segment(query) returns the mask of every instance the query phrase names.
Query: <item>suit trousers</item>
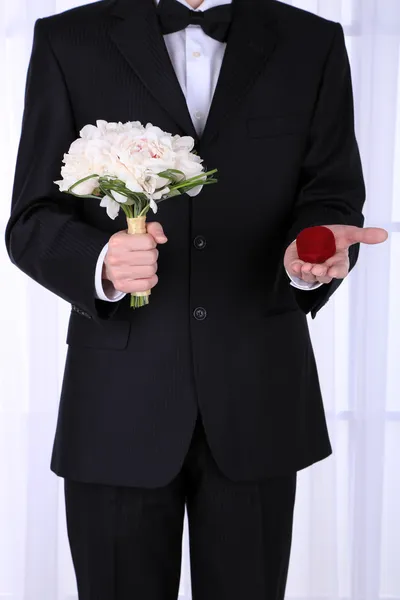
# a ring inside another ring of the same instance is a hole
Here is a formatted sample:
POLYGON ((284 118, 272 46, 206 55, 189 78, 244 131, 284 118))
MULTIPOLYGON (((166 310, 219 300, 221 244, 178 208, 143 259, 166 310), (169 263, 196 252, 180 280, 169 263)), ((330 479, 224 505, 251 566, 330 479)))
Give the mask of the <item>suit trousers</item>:
POLYGON ((283 600, 285 591, 290 553, 297 474, 255 482, 234 482, 223 476, 212 457, 202 424, 198 421, 191 445, 180 474, 165 488, 143 489, 98 485, 66 480, 65 487, 68 533, 77 581, 80 600, 177 600, 180 577, 183 522, 186 506, 189 525, 192 589, 193 600, 283 600))

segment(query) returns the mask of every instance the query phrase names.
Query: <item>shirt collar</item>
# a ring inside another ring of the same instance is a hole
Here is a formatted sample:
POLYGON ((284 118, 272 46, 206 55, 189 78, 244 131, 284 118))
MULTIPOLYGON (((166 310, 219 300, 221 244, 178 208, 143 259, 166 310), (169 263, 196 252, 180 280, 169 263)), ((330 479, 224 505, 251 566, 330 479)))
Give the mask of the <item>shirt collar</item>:
MULTIPOLYGON (((197 10, 203 11, 222 5, 227 5, 232 3, 232 0, 204 0, 197 10)), ((176 0, 191 10, 194 10, 186 0, 176 0)), ((160 0, 155 0, 157 5, 159 4, 160 0)))

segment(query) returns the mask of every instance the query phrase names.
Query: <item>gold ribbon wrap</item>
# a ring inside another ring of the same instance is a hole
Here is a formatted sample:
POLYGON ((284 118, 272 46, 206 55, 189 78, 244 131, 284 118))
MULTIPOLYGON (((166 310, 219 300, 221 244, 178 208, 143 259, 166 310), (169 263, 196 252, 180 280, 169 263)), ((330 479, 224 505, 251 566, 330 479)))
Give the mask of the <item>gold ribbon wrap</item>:
MULTIPOLYGON (((128 234, 132 235, 143 234, 147 233, 146 220, 146 216, 131 218, 127 218, 128 230, 128 234)), ((145 305, 149 303, 149 297, 151 293, 151 290, 141 292, 137 292, 132 294, 132 306, 140 306, 145 305), (143 299, 139 302, 135 302, 135 298, 143 299)))

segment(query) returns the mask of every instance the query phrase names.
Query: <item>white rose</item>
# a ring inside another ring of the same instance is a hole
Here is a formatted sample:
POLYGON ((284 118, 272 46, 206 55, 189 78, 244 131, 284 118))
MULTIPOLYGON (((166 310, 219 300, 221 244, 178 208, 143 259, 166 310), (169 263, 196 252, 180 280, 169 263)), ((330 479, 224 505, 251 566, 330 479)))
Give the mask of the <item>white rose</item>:
MULTIPOLYGON (((64 160, 65 163, 61 170, 62 181, 54 182, 59 185, 60 191, 67 191, 80 180, 85 178, 91 175, 98 174, 91 160, 83 156, 77 155, 65 155, 64 160)), ((98 177, 93 177, 83 182, 74 188, 73 193, 80 195, 91 195, 98 185, 98 177)))
POLYGON ((96 126, 88 124, 80 132, 80 138, 86 140, 97 139, 101 137, 101 132, 96 126))
POLYGON ((172 146, 173 137, 169 132, 165 132, 158 127, 154 126, 149 122, 145 127, 144 135, 147 139, 152 140, 165 140, 161 143, 167 143, 166 140, 171 140, 171 144, 172 146))
MULTIPOLYGON (((62 179, 56 182, 61 191, 67 191, 80 180, 87 179, 72 191, 78 195, 92 195, 99 184, 98 177, 107 177, 120 179, 132 193, 145 193, 153 211, 157 213, 157 203, 170 193, 170 180, 159 176, 161 172, 171 169, 182 171, 186 180, 201 175, 204 171, 201 158, 191 153, 195 143, 193 137, 172 135, 149 123, 144 126, 137 121, 127 123, 98 120, 95 125, 87 125, 80 131, 80 138, 73 143, 64 158, 64 163, 61 172, 62 179)), ((126 203, 126 197, 113 191, 113 198, 106 197, 101 200, 101 206, 106 208, 108 215, 114 220, 118 214, 122 203, 126 203)), ((196 196, 201 190, 203 185, 198 185, 187 193, 191 196, 196 196)))
POLYGON ((199 156, 191 154, 185 151, 179 151, 176 156, 176 166, 175 168, 181 171, 185 174, 186 179, 199 175, 204 171, 202 160, 199 156))
POLYGON ((111 155, 109 164, 107 174, 111 176, 121 180, 132 192, 143 192, 143 188, 141 186, 139 182, 139 178, 142 177, 143 169, 133 168, 130 170, 119 160, 118 156, 111 155))
MULTIPOLYGON (((60 187, 60 191, 66 191, 77 182, 91 175, 96 175, 100 177, 109 172, 109 168, 111 160, 111 146, 107 141, 97 136, 97 128, 88 125, 83 133, 86 137, 77 140, 71 144, 68 154, 64 155, 64 165, 61 170, 62 181, 57 183, 60 187)), ((98 178, 91 178, 75 187, 73 192, 78 195, 90 195, 98 185, 98 178)))
POLYGON ((190 152, 194 149, 195 142, 193 138, 189 136, 183 136, 181 137, 177 135, 173 137, 173 147, 175 151, 184 150, 188 151, 186 152, 190 152))
POLYGON ((147 137, 139 136, 133 137, 128 134, 119 137, 117 144, 114 145, 113 151, 123 165, 131 172, 134 168, 142 168, 155 174, 174 167, 175 161, 175 154, 171 146, 170 140, 166 138, 164 143, 156 139, 148 139, 147 137))
POLYGON ((165 177, 160 177, 157 175, 155 175, 155 186, 156 190, 158 190, 166 186, 170 183, 170 179, 164 178, 165 177))

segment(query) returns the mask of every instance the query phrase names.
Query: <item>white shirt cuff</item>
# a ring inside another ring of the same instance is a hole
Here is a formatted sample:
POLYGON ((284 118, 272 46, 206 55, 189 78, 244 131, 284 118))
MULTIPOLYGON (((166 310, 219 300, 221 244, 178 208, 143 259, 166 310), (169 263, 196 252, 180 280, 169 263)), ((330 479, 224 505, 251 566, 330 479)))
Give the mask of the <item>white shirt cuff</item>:
POLYGON ((102 274, 104 261, 108 250, 108 244, 106 244, 103 249, 99 256, 96 266, 95 277, 95 286, 96 298, 108 302, 117 302, 121 300, 126 294, 118 291, 113 288, 109 290, 105 291, 103 285, 102 274))
POLYGON ((317 289, 323 285, 325 284, 317 282, 313 283, 309 283, 304 281, 300 278, 295 276, 291 276, 286 269, 286 272, 290 280, 291 280, 290 285, 297 289, 307 291, 311 291, 317 289))

